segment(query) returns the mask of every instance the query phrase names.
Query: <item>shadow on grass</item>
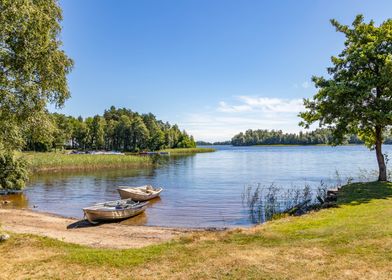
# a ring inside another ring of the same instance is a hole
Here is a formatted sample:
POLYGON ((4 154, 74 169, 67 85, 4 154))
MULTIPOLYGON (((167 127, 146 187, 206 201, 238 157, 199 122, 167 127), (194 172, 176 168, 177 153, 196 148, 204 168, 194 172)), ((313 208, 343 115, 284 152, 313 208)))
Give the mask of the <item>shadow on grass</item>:
POLYGON ((367 182, 365 183, 355 183, 344 186, 342 188, 339 192, 338 197, 338 205, 357 205, 370 202, 371 200, 378 199, 385 199, 392 198, 392 183, 388 182, 367 182))

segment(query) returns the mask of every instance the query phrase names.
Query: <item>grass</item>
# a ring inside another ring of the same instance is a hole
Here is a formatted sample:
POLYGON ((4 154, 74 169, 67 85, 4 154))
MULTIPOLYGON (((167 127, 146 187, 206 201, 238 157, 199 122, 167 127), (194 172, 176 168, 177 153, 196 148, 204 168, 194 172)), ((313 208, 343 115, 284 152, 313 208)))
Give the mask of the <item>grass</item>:
POLYGON ((202 153, 215 152, 216 150, 212 148, 203 148, 199 147, 197 148, 184 148, 166 149, 159 151, 162 152, 169 152, 171 156, 172 155, 176 155, 189 154, 202 153))
POLYGON ((358 183, 345 186, 339 196, 337 208, 326 209, 299 217, 289 217, 271 222, 249 229, 237 229, 224 232, 206 232, 187 235, 175 241, 138 249, 120 250, 94 249, 36 236, 14 234, 10 240, 0 245, 0 262, 2 266, 0 278, 53 278, 72 279, 76 278, 91 279, 139 279, 143 278, 170 279, 392 279, 392 183, 373 183, 358 183))
MULTIPOLYGON (((62 152, 49 152, 45 153, 33 152, 26 152, 21 154, 28 160, 30 168, 32 172, 62 171, 71 170, 87 170, 108 169, 117 168, 140 167, 153 165, 153 161, 150 157, 140 156, 135 154, 119 155, 103 155, 81 154, 69 154, 62 152)), ((174 149, 167 149, 161 151, 170 152, 170 155, 181 155, 210 152, 214 152, 216 149, 208 148, 178 148, 174 149)))
POLYGON ((61 152, 53 153, 55 152, 47 153, 38 153, 31 152, 22 154, 28 159, 30 169, 34 172, 69 170, 89 170, 113 168, 138 167, 152 165, 151 159, 147 157, 134 156, 130 155, 102 155, 80 154, 66 154, 61 152))

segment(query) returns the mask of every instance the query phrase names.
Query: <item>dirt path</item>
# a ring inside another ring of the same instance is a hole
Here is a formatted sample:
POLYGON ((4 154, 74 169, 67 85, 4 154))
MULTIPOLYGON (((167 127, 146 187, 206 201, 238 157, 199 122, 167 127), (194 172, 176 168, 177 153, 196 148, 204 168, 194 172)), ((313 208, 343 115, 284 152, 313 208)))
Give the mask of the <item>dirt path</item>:
POLYGON ((169 240, 194 230, 156 227, 123 225, 118 223, 104 224, 97 226, 90 226, 87 222, 69 218, 65 218, 50 214, 37 212, 25 209, 0 209, 0 223, 3 230, 20 233, 36 234, 61 240, 67 242, 102 248, 137 248, 169 240))

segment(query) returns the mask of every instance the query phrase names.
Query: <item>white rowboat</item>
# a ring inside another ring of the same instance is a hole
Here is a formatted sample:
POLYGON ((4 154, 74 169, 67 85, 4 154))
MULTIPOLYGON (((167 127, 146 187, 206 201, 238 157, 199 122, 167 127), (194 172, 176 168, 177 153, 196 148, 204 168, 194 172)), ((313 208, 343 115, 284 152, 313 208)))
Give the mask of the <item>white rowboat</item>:
POLYGON ((126 199, 130 198, 135 201, 146 201, 158 197, 163 190, 163 188, 153 188, 153 187, 149 185, 144 185, 146 186, 136 187, 120 187, 117 189, 122 199, 126 199))
POLYGON ((147 207, 148 202, 136 202, 129 199, 123 199, 125 200, 110 201, 96 204, 92 206, 83 209, 85 216, 90 223, 95 224, 104 221, 112 221, 126 219, 137 215, 143 212, 147 207))

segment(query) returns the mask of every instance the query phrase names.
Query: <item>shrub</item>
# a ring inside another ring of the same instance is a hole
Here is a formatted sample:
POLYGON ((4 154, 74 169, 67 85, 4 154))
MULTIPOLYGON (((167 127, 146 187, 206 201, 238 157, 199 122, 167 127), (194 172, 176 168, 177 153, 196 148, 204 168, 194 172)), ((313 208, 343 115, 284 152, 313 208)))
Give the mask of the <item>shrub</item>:
POLYGON ((18 190, 23 189, 28 179, 27 163, 25 159, 21 157, 17 157, 13 152, 3 151, 0 154, 0 189, 13 189, 18 190))

